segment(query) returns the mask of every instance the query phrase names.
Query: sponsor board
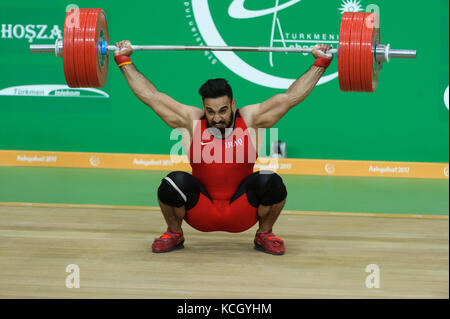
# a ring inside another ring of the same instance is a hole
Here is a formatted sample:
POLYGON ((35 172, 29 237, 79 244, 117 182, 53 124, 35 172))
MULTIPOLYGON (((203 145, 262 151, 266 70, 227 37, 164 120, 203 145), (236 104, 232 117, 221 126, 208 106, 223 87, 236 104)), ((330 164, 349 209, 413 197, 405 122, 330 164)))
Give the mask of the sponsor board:
MULTIPOLYGON (((196 44, 202 46, 233 46, 237 43, 258 43, 254 46, 261 46, 295 48, 309 48, 318 43, 323 43, 336 47, 339 42, 339 28, 333 21, 339 21, 343 12, 380 11, 376 5, 370 4, 365 8, 361 0, 338 0, 332 5, 322 6, 321 11, 320 25, 306 24, 302 21, 307 21, 313 15, 317 14, 317 1, 310 0, 268 1, 257 1, 235 0, 212 4, 206 0, 183 1, 183 8, 188 27, 196 44)), ((308 68, 311 64, 311 59, 298 59, 298 53, 267 53, 266 62, 261 63, 261 56, 247 55, 234 52, 205 52, 205 57, 214 65, 219 61, 231 71, 242 78, 261 86, 278 89, 287 89, 300 74, 292 74, 292 65, 296 65, 296 69, 308 68)), ((334 66, 319 80, 318 85, 324 84, 338 78, 337 68, 334 66)))
MULTIPOLYGON (((361 161, 307 159, 271 158, 259 158, 254 167, 255 171, 264 170, 271 170, 283 175, 308 175, 341 176, 382 177, 449 179, 449 163, 436 163, 361 161)), ((142 170, 154 170, 171 171, 176 170, 191 171, 187 157, 178 155, 159 155, 99 153, 55 152, 25 151, 0 151, 0 166, 27 166, 50 167, 95 168, 142 170)))
POLYGON ((86 98, 109 98, 109 95, 103 91, 97 89, 91 88, 71 88, 66 85, 45 85, 28 85, 16 86, 5 88, 0 91, 0 96, 17 96, 40 97, 63 97, 86 98))
POLYGON ((6 24, 2 23, 0 29, 0 39, 27 39, 29 43, 33 43, 35 39, 40 40, 51 40, 62 39, 63 35, 61 28, 57 25, 49 26, 51 25, 35 24, 6 24))

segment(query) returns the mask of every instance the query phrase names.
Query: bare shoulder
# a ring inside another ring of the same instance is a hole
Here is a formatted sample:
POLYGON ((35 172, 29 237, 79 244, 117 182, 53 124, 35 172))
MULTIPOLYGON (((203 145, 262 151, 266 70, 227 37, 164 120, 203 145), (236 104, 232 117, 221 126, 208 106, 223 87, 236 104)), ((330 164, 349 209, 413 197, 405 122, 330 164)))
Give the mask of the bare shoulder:
POLYGON ((188 107, 188 111, 189 119, 192 120, 198 120, 204 113, 203 109, 196 107, 190 106, 186 106, 188 107))
POLYGON ((239 109, 241 115, 247 126, 248 127, 254 127, 255 125, 255 117, 257 113, 260 106, 260 103, 256 104, 248 105, 239 109))
POLYGON ((185 105, 186 109, 185 118, 185 123, 184 127, 190 129, 192 129, 193 123, 196 120, 200 119, 201 117, 204 113, 203 109, 197 107, 185 105))
POLYGON ((197 107, 189 106, 185 105, 185 110, 186 110, 183 121, 184 123, 182 127, 178 128, 182 133, 182 141, 184 150, 186 154, 188 154, 193 137, 194 133, 194 125, 195 121, 200 119, 204 113, 203 109, 197 107))

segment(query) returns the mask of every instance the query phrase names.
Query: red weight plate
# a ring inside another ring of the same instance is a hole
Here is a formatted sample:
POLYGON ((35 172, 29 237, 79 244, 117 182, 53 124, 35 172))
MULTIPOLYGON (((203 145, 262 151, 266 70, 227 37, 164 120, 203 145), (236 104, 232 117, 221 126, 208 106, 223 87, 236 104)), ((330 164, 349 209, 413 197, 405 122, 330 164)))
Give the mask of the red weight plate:
POLYGON ((379 71, 376 60, 376 54, 375 56, 376 49, 375 45, 380 43, 381 40, 380 35, 380 24, 379 17, 375 12, 374 14, 374 29, 372 41, 372 63, 375 64, 376 69, 371 69, 373 70, 372 77, 372 91, 370 92, 375 92, 377 85, 378 81, 379 71))
POLYGON ((98 54, 97 26, 98 14, 98 9, 91 9, 90 11, 89 30, 88 28, 90 42, 89 43, 89 49, 90 53, 89 58, 89 66, 91 71, 90 76, 90 87, 98 87, 99 85, 98 81, 97 66, 97 62, 96 62, 98 54))
POLYGON ((86 64, 88 69, 89 87, 103 87, 106 81, 108 64, 109 61, 108 56, 103 56, 99 53, 99 49, 98 45, 100 40, 109 41, 106 17, 102 9, 90 9, 86 25, 86 37, 85 48, 86 56, 88 60, 86 64), (100 38, 102 35, 103 39, 100 38))
MULTIPOLYGON (((98 84, 96 87, 103 87, 106 81, 109 61, 109 55, 103 56, 100 53, 100 51, 97 47, 96 54, 96 70, 98 84)), ((97 10, 97 17, 96 36, 95 38, 97 46, 101 41, 109 41, 109 36, 107 23, 106 16, 103 10, 99 9, 94 9, 97 10)))
POLYGON ((360 67, 361 88, 361 92, 366 92, 367 90, 368 76, 367 78, 368 72, 367 57, 366 52, 367 54, 368 36, 370 32, 371 32, 367 26, 367 19, 366 19, 368 14, 364 12, 365 13, 360 13, 364 21, 363 22, 361 32, 360 54, 360 58, 361 62, 360 67))
POLYGON ((355 33, 354 26, 354 19, 357 13, 353 13, 352 15, 352 19, 349 23, 348 27, 349 31, 348 38, 348 46, 346 64, 347 65, 346 72, 347 70, 348 91, 352 92, 354 91, 353 74, 354 73, 353 66, 353 54, 354 54, 352 50, 352 37, 353 37, 355 33))
POLYGON ((81 53, 82 57, 81 62, 83 64, 84 78, 84 85, 85 87, 89 87, 88 73, 88 69, 87 62, 88 58, 86 55, 86 36, 87 32, 86 31, 89 12, 90 9, 85 9, 84 12, 84 20, 83 41, 83 45, 81 53))
POLYGON ((85 66, 87 78, 87 87, 95 87, 95 79, 97 78, 96 73, 95 66, 95 62, 94 60, 96 55, 95 50, 96 45, 95 44, 95 35, 96 17, 95 13, 92 9, 88 9, 85 31, 85 66))
POLYGON ((342 65, 341 65, 343 60, 342 55, 345 45, 345 40, 344 42, 345 35, 346 29, 345 31, 344 16, 342 16, 341 21, 339 37, 338 51, 339 49, 338 58, 338 73, 340 89, 343 91, 344 84, 343 83, 344 81, 343 76, 342 65))
POLYGON ((79 74, 78 65, 78 55, 76 47, 77 45, 77 34, 78 30, 80 27, 80 13, 81 9, 74 9, 72 24, 72 65, 74 73, 74 76, 75 82, 73 87, 80 87, 81 85, 80 81, 81 81, 79 74))
MULTIPOLYGON (((106 54, 103 66, 102 67, 102 79, 101 86, 102 88, 105 84, 107 79, 108 70, 109 66, 109 53, 107 49, 106 50, 107 54, 106 54)), ((104 21, 104 41, 106 41, 106 43, 109 43, 109 31, 106 16, 106 15, 103 11, 104 21)))
POLYGON ((74 42, 75 43, 74 48, 74 52, 77 56, 76 63, 76 68, 78 76, 79 82, 80 87, 87 87, 88 82, 85 67, 85 54, 84 50, 85 44, 85 30, 87 14, 87 9, 80 9, 80 19, 79 25, 76 29, 76 36, 74 42))
POLYGON ((78 54, 77 50, 78 40, 77 38, 80 27, 80 10, 75 9, 76 14, 78 15, 73 25, 73 57, 72 55, 73 63, 74 73, 76 80, 77 85, 74 87, 80 87, 81 85, 79 75, 78 64, 79 66, 78 58, 78 54))
POLYGON ((349 81, 349 51, 350 41, 351 27, 351 23, 353 19, 353 13, 349 12, 345 12, 342 17, 341 24, 340 34, 339 39, 339 48, 338 65, 339 79, 340 87, 342 91, 350 91, 351 89, 349 81))
POLYGON ((372 54, 371 50, 372 46, 373 30, 373 23, 371 22, 371 18, 370 13, 364 13, 364 20, 362 40, 361 46, 362 60, 362 69, 361 67, 362 76, 363 92, 370 92, 371 88, 371 80, 372 68, 373 64, 371 60, 372 58, 372 54))
POLYGON ((80 87, 80 83, 78 67, 78 53, 76 48, 77 46, 77 35, 79 28, 79 22, 80 10, 75 9, 77 13, 75 13, 79 16, 77 18, 74 22, 72 30, 73 30, 73 35, 72 58, 73 64, 74 76, 76 80, 76 85, 73 87, 80 87))
POLYGON ((353 26, 353 19, 356 13, 352 13, 351 16, 351 20, 350 18, 347 22, 347 30, 348 28, 347 43, 348 43, 347 47, 345 63, 345 68, 344 72, 346 73, 347 91, 351 92, 352 91, 353 91, 351 78, 352 74, 352 68, 351 41, 351 36, 353 32, 352 28, 353 26))
POLYGON ((352 19, 348 21, 348 27, 349 31, 348 36, 348 46, 346 63, 347 67, 346 69, 347 73, 347 80, 349 91, 352 92, 354 91, 353 74, 354 73, 353 66, 353 60, 352 41, 352 37, 355 32, 354 27, 354 19, 357 13, 353 13, 352 15, 352 19))
POLYGON ((363 17, 364 21, 362 27, 361 34, 360 55, 361 62, 360 66, 361 84, 361 92, 367 92, 368 75, 368 71, 369 67, 367 63, 367 59, 366 55, 367 45, 368 28, 366 22, 367 13, 363 13, 363 17))
POLYGON ((69 87, 77 87, 77 82, 73 62, 73 44, 75 16, 75 8, 67 12, 64 25, 63 36, 63 63, 66 82, 69 87))
POLYGON ((362 55, 363 62, 362 66, 363 84, 363 92, 374 92, 377 86, 378 72, 376 68, 375 51, 375 42, 379 42, 379 22, 378 17, 376 13, 365 13, 365 23, 363 27, 362 55))
POLYGON ((359 92, 362 90, 361 73, 361 47, 362 31, 364 20, 364 16, 358 12, 354 14, 353 18, 352 23, 350 42, 350 54, 349 52, 350 60, 350 84, 351 90, 355 92, 359 92))
POLYGON ((350 66, 351 57, 350 44, 352 29, 352 23, 353 21, 354 13, 349 12, 348 17, 346 23, 347 34, 346 37, 346 47, 344 63, 344 72, 346 87, 347 87, 346 91, 352 91, 351 83, 350 79, 351 75, 351 64, 350 66))
POLYGON ((346 40, 347 33, 348 31, 346 27, 347 15, 347 13, 344 13, 342 17, 341 22, 339 38, 339 42, 338 67, 338 72, 340 89, 343 91, 346 91, 346 86, 344 74, 344 63, 345 53, 347 45, 346 40))
POLYGON ((83 74, 81 64, 81 50, 84 45, 84 41, 83 36, 84 32, 83 19, 85 15, 83 9, 79 9, 78 14, 79 16, 77 22, 74 26, 73 55, 74 67, 77 79, 78 79, 78 87, 83 87, 84 83, 83 74))

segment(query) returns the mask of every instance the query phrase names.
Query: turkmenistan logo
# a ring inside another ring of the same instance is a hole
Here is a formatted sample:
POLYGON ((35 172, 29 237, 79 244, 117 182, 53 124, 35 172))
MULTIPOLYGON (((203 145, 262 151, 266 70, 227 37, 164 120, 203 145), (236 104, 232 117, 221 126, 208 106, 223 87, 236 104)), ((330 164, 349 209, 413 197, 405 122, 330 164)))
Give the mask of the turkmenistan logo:
POLYGON ((0 91, 0 96, 22 96, 45 97, 64 97, 87 98, 109 98, 109 95, 103 91, 97 89, 89 88, 70 88, 66 85, 25 85, 21 86, 17 86, 5 88, 0 91))
MULTIPOLYGON (((317 0, 229 0, 225 1, 213 0, 191 0, 183 2, 189 26, 197 45, 224 46, 259 46, 282 47, 312 47, 318 43, 325 43, 336 47, 339 42, 339 37, 341 14, 346 11, 363 11, 361 0, 335 0, 333 6, 327 1, 326 5, 319 6, 317 0)), ((205 53, 213 63, 220 61, 230 70, 241 77, 256 84, 267 87, 281 89, 286 89, 303 73, 312 65, 313 59, 310 54, 288 53, 221 52, 205 53)), ((335 61, 318 83, 323 84, 337 78, 337 56, 335 61)))
POLYGON ((341 7, 339 9, 341 12, 342 15, 345 12, 359 12, 363 10, 363 8, 361 5, 361 1, 357 0, 343 0, 342 3, 341 7))

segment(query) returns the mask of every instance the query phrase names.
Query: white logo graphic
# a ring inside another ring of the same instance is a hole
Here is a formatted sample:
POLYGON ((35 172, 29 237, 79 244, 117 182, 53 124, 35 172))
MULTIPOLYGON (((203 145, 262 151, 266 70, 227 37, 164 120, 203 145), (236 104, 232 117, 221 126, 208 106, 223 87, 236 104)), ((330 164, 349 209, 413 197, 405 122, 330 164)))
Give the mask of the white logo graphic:
POLYGON ((447 168, 444 168, 444 175, 447 177, 449 177, 449 167, 445 167, 447 168))
POLYGON ((146 167, 151 166, 173 166, 174 163, 170 160, 145 160, 141 158, 140 159, 134 158, 133 161, 133 165, 142 165, 146 167))
POLYGON ((36 155, 32 156, 34 157, 29 157, 25 155, 22 156, 18 154, 16 160, 19 162, 26 162, 30 163, 35 162, 56 162, 57 160, 57 156, 43 156, 39 157, 36 155))
POLYGON ((136 165, 142 165, 147 167, 148 166, 158 166, 162 165, 162 160, 154 161, 156 160, 150 160, 136 159, 137 158, 133 159, 133 164, 136 165))
POLYGON ((292 0, 287 2, 282 5, 278 6, 278 0, 276 0, 276 4, 274 8, 271 8, 263 10, 247 10, 244 6, 245 0, 234 0, 231 4, 228 11, 229 15, 234 18, 239 19, 245 19, 254 18, 276 13, 297 3, 302 0, 292 0))
POLYGON ((391 166, 383 167, 379 167, 376 165, 375 167, 371 165, 370 164, 368 172, 369 171, 370 172, 385 174, 383 173, 394 173, 409 174, 411 170, 410 167, 389 167, 391 166))
MULTIPOLYGON (((261 71, 250 65, 240 58, 233 52, 212 52, 227 68, 236 74, 249 81, 262 86, 278 89, 287 89, 297 79, 292 79, 275 76, 261 71)), ((228 46, 218 31, 211 15, 207 0, 192 0, 192 7, 195 20, 201 35, 206 44, 212 46, 228 46)), ((274 8, 251 11, 244 8, 244 4, 245 0, 234 0, 230 6, 228 12, 231 17, 239 19, 248 19, 273 14, 274 16, 272 28, 272 33, 271 44, 274 42, 273 38, 275 22, 277 22, 280 31, 282 31, 276 16, 278 12, 294 5, 300 2, 300 0, 292 0, 287 2, 282 5, 278 6, 278 0, 276 0, 276 4, 274 8)), ((318 85, 328 82, 338 77, 338 72, 322 77, 318 83, 318 85)))
POLYGON ((366 282, 365 280, 366 287, 370 289, 373 288, 380 288, 380 269, 378 265, 374 264, 369 264, 365 269, 366 272, 371 274, 366 277, 366 282))
POLYGON ((23 96, 46 97, 66 97, 89 98, 109 98, 108 94, 100 90, 91 88, 70 88, 66 85, 25 85, 23 86, 16 86, 7 88, 0 90, 0 96, 23 96))
POLYGON ((78 265, 75 264, 71 264, 66 267, 66 273, 70 273, 66 278, 65 284, 67 288, 80 288, 80 269, 78 265))
POLYGON ((99 166, 100 164, 100 158, 99 158, 96 156, 92 156, 89 160, 90 164, 95 167, 99 166))
POLYGON ((444 101, 445 105, 447 108, 448 110, 449 108, 449 87, 448 85, 444 93, 444 101))
POLYGON ((201 144, 202 146, 207 145, 212 143, 213 142, 208 142, 204 143, 206 142, 201 142, 201 144))
POLYGON ((328 174, 332 174, 335 173, 335 166, 332 164, 327 163, 325 166, 325 170, 328 174))
POLYGON ((358 0, 343 0, 342 3, 341 8, 338 8, 340 9, 342 15, 345 12, 359 12, 363 10, 363 8, 361 4, 359 3, 362 1, 358 0))

